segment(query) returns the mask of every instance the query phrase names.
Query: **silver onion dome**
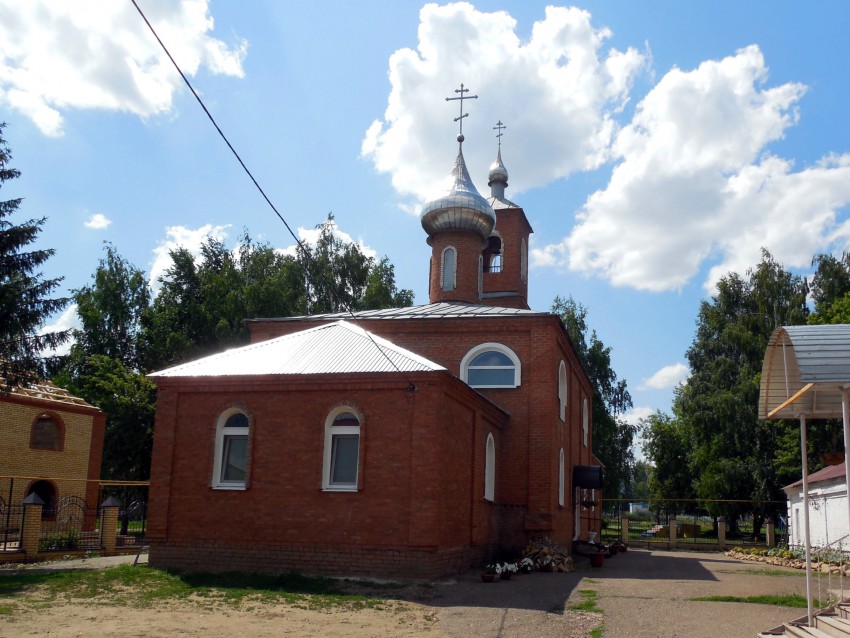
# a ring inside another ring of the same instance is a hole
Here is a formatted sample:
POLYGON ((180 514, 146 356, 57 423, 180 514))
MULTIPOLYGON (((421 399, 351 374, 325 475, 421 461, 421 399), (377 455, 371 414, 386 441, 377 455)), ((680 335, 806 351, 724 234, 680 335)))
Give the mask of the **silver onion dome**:
POLYGON ((498 149, 496 161, 490 166, 488 177, 488 186, 492 186, 494 182, 502 183, 507 187, 508 179, 508 172, 502 161, 500 149, 498 149))
MULTIPOLYGON (((452 184, 446 194, 427 203, 424 207, 420 216, 422 227, 430 237, 439 232, 462 230, 475 232, 485 239, 490 236, 495 226, 496 218, 494 210, 487 200, 479 194, 470 177, 462 153, 462 145, 451 174, 452 184)), ((463 137, 459 134, 458 141, 462 143, 463 137)))

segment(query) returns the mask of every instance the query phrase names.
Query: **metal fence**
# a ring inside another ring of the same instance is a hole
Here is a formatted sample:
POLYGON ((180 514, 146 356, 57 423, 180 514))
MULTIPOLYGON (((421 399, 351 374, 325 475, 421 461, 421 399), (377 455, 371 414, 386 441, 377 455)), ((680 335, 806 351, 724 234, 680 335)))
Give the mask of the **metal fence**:
MULTIPOLYGON (((732 520, 724 520, 717 516, 710 515, 705 512, 684 513, 666 503, 641 502, 637 507, 635 502, 613 500, 603 501, 602 534, 603 543, 622 539, 623 519, 628 518, 628 542, 634 545, 651 547, 669 545, 671 521, 675 518, 677 546, 718 546, 720 525, 724 526, 725 546, 765 546, 767 533, 766 523, 758 530, 754 529, 754 519, 748 515, 739 516, 732 520)), ((786 541, 787 533, 783 519, 779 519, 775 524, 776 543, 781 544, 786 541)), ((688 509, 697 509, 694 502, 688 509)))
POLYGON ((0 552, 15 552, 19 549, 24 527, 24 506, 7 506, 4 501, 0 498, 0 552))
POLYGON ((86 550, 95 550, 103 547, 100 525, 100 516, 99 507, 89 507, 83 498, 75 496, 61 498, 54 508, 46 508, 42 509, 41 531, 39 545, 39 552, 86 550))

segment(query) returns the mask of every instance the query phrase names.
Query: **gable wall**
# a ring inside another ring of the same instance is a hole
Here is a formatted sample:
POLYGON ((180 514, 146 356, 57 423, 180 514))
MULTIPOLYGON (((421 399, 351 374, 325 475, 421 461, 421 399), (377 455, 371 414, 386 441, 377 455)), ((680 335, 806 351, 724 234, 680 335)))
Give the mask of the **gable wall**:
POLYGON ((0 463, 0 498, 17 505, 23 500, 30 485, 40 478, 50 479, 55 486, 57 500, 67 496, 79 496, 92 503, 96 502, 106 416, 97 410, 87 409, 67 409, 55 402, 12 396, 0 398, 0 439, 2 446, 0 463), (64 447, 61 451, 34 449, 30 447, 32 424, 38 416, 47 412, 64 424, 64 447), (16 477, 13 482, 7 477, 16 477))

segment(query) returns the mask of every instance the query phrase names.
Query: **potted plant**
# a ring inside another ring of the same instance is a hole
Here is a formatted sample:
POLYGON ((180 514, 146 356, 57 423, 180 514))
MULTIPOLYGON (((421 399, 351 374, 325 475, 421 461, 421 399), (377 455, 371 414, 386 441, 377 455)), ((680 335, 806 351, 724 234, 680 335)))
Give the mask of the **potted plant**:
POLYGON ((512 562, 506 562, 501 565, 500 579, 507 580, 511 578, 512 574, 517 573, 518 569, 516 563, 512 562))
POLYGON ((484 571, 480 576, 482 581, 486 583, 490 583, 494 582, 499 579, 502 571, 502 565, 498 563, 493 563, 485 566, 484 571))
POLYGON ((534 563, 532 559, 528 557, 524 557, 517 565, 520 573, 531 573, 534 567, 534 563))

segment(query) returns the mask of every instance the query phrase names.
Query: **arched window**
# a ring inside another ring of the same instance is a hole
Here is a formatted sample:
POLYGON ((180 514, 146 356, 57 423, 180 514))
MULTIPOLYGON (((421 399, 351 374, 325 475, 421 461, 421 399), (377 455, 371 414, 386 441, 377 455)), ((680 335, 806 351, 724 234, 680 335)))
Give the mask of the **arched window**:
POLYGON ((565 500, 565 460, 563 447, 561 448, 559 454, 559 476, 558 483, 559 487, 558 496, 558 504, 563 507, 565 500))
POLYGON ((487 436, 485 456, 485 482, 484 499, 490 501, 494 501, 495 495, 495 444, 492 432, 487 436))
POLYGON ((442 256, 441 281, 441 287, 443 291, 453 291, 456 286, 456 275, 457 257, 456 250, 452 247, 448 247, 444 249, 442 256))
POLYGON ((249 418, 245 414, 237 409, 231 409, 224 412, 219 418, 216 430, 216 438, 215 457, 212 483, 214 488, 223 489, 245 489, 247 476, 248 456, 249 418))
POLYGON ((582 438, 583 444, 586 448, 588 444, 589 422, 588 407, 587 403, 587 399, 585 398, 582 403, 582 438))
POLYGON ((561 421, 566 421, 566 410, 568 399, 568 391, 566 365, 563 359, 560 363, 558 373, 558 395, 561 421))
POLYGON ((513 388, 521 385, 521 363, 516 354, 509 347, 496 343, 486 343, 475 347, 466 354, 461 363, 461 376, 470 386, 480 388, 513 388))
POLYGON ((356 491, 358 484, 359 452, 360 438, 360 420, 351 407, 341 407, 332 411, 326 418, 323 471, 323 489, 333 491, 356 491))
POLYGON ((62 451, 64 448, 64 425, 61 420, 57 417, 47 413, 44 413, 37 416, 32 424, 31 431, 30 448, 35 449, 57 451, 62 451))
POLYGON ((523 238, 521 244, 521 279, 523 282, 527 282, 528 270, 528 256, 526 240, 527 239, 523 238))

